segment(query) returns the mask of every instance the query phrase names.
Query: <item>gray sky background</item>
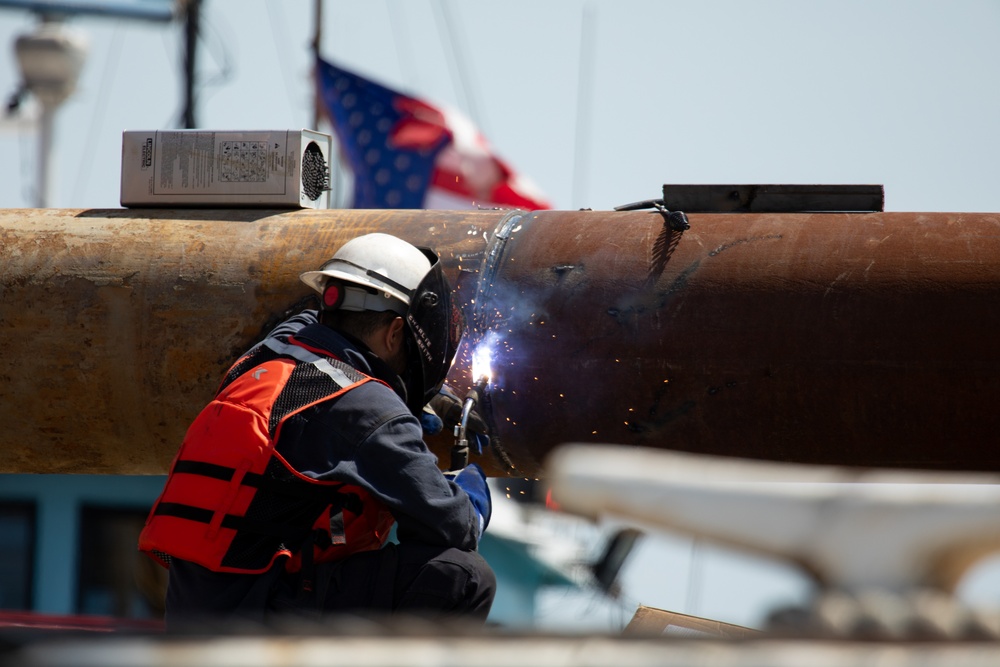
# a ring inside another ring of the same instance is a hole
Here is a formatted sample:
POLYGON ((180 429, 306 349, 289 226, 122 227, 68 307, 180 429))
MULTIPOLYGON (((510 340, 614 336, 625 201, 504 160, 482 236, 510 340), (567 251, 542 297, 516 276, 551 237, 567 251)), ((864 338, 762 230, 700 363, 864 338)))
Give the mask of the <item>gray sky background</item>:
MULTIPOLYGON (((884 183, 887 209, 913 211, 1000 211, 996 161, 1000 150, 1000 39, 1000 4, 994 0, 855 0, 827 1, 509 0, 502 3, 473 0, 392 0, 353 2, 326 0, 322 51, 336 62, 428 100, 466 110, 509 164, 534 180, 559 208, 605 208, 658 195, 662 183, 884 183)), ((64 105, 57 118, 57 181, 52 200, 56 207, 118 207, 121 130, 177 127, 180 116, 182 30, 178 26, 81 17, 71 24, 90 39, 90 51, 77 94, 64 105)), ((206 0, 200 72, 199 126, 222 129, 282 129, 312 126, 309 42, 312 34, 312 0, 206 0)), ((0 207, 31 206, 36 152, 32 132, 0 129, 0 207)), ((12 93, 19 77, 12 51, 14 38, 35 20, 23 11, 0 10, 0 95, 12 93)))
MULTIPOLYGON (((887 211, 1000 211, 997 159, 1000 154, 1000 3, 994 0, 682 1, 658 0, 375 0, 355 2, 326 0, 322 53, 337 63, 433 103, 461 108, 478 124, 501 157, 545 191, 557 208, 606 208, 659 195, 663 183, 876 183, 885 185, 887 211)), ((78 90, 57 115, 56 181, 51 201, 58 208, 118 208, 122 130, 167 129, 180 126, 182 26, 80 17, 70 24, 89 39, 90 49, 78 90)), ((200 66, 198 126, 216 129, 285 129, 312 127, 311 43, 313 8, 312 0, 205 0, 200 66)), ((699 547, 702 557, 691 560, 691 543, 663 535, 646 541, 626 571, 627 603, 637 602, 751 624, 774 599, 803 596, 804 582, 784 569, 699 547)), ((35 134, 29 127, 0 121, 0 208, 32 207, 36 156, 35 134)), ((35 21, 25 11, 0 10, 0 93, 6 98, 18 85, 13 40, 35 21)), ((571 608, 579 623, 623 613, 590 601, 556 596, 547 602, 553 615, 571 608)))

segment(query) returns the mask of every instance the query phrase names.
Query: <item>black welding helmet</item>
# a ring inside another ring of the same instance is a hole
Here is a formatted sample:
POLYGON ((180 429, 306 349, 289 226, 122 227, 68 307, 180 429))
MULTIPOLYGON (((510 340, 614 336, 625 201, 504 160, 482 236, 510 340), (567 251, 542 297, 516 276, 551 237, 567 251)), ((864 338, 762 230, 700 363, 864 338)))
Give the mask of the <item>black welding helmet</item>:
MULTIPOLYGON (((446 377, 454 360, 465 326, 464 318, 452 300, 450 287, 439 260, 435 254, 431 268, 413 292, 405 318, 410 335, 411 352, 410 377, 406 378, 409 397, 409 406, 416 415, 435 396, 446 377)), ((433 251, 421 248, 425 253, 433 251)))
POLYGON ((299 278, 321 295, 321 307, 326 310, 340 309, 351 311, 393 311, 404 318, 407 333, 406 344, 409 366, 402 378, 406 385, 408 406, 416 415, 436 393, 452 364, 465 327, 460 311, 452 303, 450 287, 442 269, 438 255, 430 248, 418 248, 394 236, 381 233, 371 233, 348 241, 319 270, 304 272, 299 278))

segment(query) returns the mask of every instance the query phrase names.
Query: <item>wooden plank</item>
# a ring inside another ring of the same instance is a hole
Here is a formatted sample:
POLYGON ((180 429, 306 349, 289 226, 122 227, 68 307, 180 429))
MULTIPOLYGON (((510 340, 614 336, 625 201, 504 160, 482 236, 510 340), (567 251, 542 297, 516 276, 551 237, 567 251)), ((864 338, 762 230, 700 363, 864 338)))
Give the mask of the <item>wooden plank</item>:
POLYGON ((746 639, 759 635, 759 631, 741 626, 705 618, 678 613, 640 605, 632 619, 623 631, 623 635, 660 635, 722 638, 729 639, 746 639))

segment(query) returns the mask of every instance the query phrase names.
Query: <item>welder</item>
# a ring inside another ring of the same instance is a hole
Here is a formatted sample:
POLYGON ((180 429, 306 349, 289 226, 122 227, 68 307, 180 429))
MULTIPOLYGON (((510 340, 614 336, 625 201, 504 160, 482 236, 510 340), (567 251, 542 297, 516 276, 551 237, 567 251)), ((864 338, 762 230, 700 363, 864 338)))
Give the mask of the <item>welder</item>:
POLYGON ((486 619, 495 593, 495 575, 476 550, 493 510, 485 476, 476 463, 444 474, 422 439, 420 416, 425 405, 438 394, 465 328, 436 254, 386 234, 368 234, 348 241, 321 268, 303 273, 300 279, 319 294, 321 307, 292 316, 246 353, 228 370, 215 397, 190 426, 140 538, 139 548, 170 569, 165 611, 168 629, 220 618, 267 622, 291 612, 318 618, 340 613, 397 613, 486 619), (397 541, 386 541, 395 523, 397 541))

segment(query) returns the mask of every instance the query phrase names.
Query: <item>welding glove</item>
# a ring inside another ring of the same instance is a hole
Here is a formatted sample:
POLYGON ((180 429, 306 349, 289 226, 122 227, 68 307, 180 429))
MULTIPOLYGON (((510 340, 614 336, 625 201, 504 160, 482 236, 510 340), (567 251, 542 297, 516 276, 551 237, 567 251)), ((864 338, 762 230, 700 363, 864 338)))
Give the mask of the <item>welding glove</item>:
POLYGON ((489 488, 486 482, 486 477, 484 472, 478 464, 473 463, 458 471, 444 474, 467 493, 470 499, 478 518, 479 528, 479 537, 481 538, 489 523, 492 512, 492 502, 489 488))
MULTIPOLYGON (((435 414, 439 416, 443 422, 443 426, 454 432, 455 427, 460 423, 463 404, 462 399, 458 398, 447 385, 443 385, 437 394, 429 403, 435 414)), ((470 444, 474 445, 477 454, 482 454, 483 449, 489 445, 489 430, 484 420, 475 407, 471 412, 467 424, 466 434, 470 444)), ((424 427, 425 432, 432 434, 424 427)))
POLYGON ((423 407, 420 417, 420 422, 424 433, 428 435, 436 435, 443 430, 444 423, 440 416, 436 413, 429 403, 423 407))

